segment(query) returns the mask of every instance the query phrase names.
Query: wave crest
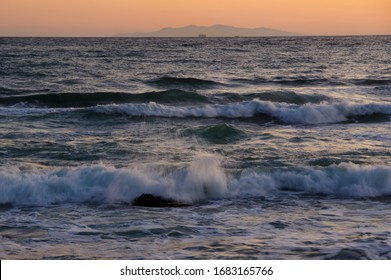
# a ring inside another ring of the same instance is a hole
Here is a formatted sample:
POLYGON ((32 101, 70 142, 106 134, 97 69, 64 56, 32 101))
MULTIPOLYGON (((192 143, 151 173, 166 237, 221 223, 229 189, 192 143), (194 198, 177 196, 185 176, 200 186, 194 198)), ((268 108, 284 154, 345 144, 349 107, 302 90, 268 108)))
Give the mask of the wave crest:
POLYGON ((99 106, 93 109, 97 113, 103 113, 107 114, 116 113, 126 114, 130 116, 170 117, 185 118, 189 117, 200 118, 251 118, 261 114, 267 115, 285 123, 300 124, 320 124, 345 122, 351 120, 359 116, 368 116, 376 114, 391 115, 391 104, 378 104, 374 103, 364 104, 350 104, 346 103, 330 104, 315 104, 293 105, 282 103, 276 103, 265 101, 253 100, 249 102, 232 103, 221 105, 189 106, 190 107, 176 106, 167 106, 151 102, 147 104, 125 104, 119 105, 99 106))
POLYGON ((184 130, 183 134, 191 136, 197 136, 202 138, 211 143, 218 144, 226 144, 234 141, 244 137, 246 133, 237 127, 231 124, 223 124, 204 126, 194 127, 184 130))
POLYGON ((130 203, 137 197, 144 193, 148 193, 158 196, 186 203, 196 203, 212 199, 233 198, 244 198, 274 195, 284 195, 285 191, 309 194, 322 194, 346 198, 379 197, 391 195, 391 167, 386 165, 370 166, 363 166, 350 163, 343 163, 323 168, 306 167, 291 169, 279 169, 266 171, 245 170, 238 176, 228 174, 221 165, 221 159, 211 156, 204 156, 199 158, 186 167, 175 169, 140 166, 131 168, 117 168, 102 165, 65 168, 59 170, 25 169, 14 167, 1 167, 0 172, 0 204, 25 205, 35 205, 42 206, 61 203, 130 203))
POLYGON ((161 104, 155 102, 143 103, 132 103, 100 105, 84 108, 41 108, 29 107, 24 104, 20 106, 4 107, 0 107, 0 115, 7 116, 35 116, 60 113, 89 113, 112 115, 122 114, 131 117, 152 117, 175 118, 219 118, 242 119, 256 118, 268 121, 274 119, 280 122, 290 124, 306 124, 310 125, 349 122, 383 122, 390 121, 391 109, 391 104, 385 104, 373 103, 361 104, 339 103, 334 104, 330 103, 314 104, 308 103, 301 105, 255 100, 245 102, 222 104, 208 104, 197 106, 176 106, 161 104), (258 118, 262 116, 267 118, 258 118))
POLYGON ((179 89, 185 88, 202 89, 213 88, 222 85, 222 83, 212 80, 195 78, 191 77, 180 77, 164 76, 159 78, 148 81, 146 83, 150 85, 159 87, 168 88, 181 88, 179 89))

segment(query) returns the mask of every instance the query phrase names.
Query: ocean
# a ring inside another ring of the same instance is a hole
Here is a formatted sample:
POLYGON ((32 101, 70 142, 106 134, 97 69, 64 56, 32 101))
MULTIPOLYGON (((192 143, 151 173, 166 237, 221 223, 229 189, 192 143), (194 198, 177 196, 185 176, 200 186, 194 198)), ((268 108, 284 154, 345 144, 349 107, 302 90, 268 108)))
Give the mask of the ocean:
POLYGON ((331 259, 391 259, 391 36, 360 37, 182 38, 0 38, 0 259, 331 259), (134 201, 144 194, 164 202, 158 205, 136 205, 134 201))

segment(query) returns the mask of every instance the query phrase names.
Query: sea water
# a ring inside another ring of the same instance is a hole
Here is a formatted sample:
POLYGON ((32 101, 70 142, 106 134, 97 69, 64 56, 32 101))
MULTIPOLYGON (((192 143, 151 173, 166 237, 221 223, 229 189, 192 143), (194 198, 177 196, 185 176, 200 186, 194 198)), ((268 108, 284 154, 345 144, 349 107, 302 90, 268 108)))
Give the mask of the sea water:
POLYGON ((391 259, 391 36, 367 37, 179 38, 148 39, 120 38, 0 38, 0 259, 391 259), (188 206, 155 208, 134 206, 133 201, 142 194, 150 194, 188 206))

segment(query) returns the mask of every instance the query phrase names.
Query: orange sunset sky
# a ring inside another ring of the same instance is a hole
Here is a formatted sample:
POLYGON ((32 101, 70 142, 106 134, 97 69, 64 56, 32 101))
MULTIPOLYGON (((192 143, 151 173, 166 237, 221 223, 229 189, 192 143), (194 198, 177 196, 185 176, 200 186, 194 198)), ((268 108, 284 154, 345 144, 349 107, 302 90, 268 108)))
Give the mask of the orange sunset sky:
POLYGON ((233 25, 239 27, 267 27, 311 35, 362 35, 391 34, 391 0, 224 0, 219 1, 207 0, 0 0, 0 36, 108 36, 118 33, 139 31, 144 32, 155 31, 164 27, 181 27, 187 25, 200 25, 204 26, 216 24, 233 25))

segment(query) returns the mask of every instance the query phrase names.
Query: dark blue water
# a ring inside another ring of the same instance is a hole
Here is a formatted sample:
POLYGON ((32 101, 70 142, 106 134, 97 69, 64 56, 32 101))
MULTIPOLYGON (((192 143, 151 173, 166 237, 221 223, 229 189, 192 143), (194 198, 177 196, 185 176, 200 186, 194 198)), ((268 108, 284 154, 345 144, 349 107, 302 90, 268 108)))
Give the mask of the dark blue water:
POLYGON ((391 259, 391 61, 391 36, 369 37, 228 38, 150 39, 111 38, 0 38, 0 259, 42 258, 79 259, 189 259, 193 258, 282 259, 391 259), (189 206, 181 208, 152 208, 133 206, 133 200, 145 192, 189 206))

